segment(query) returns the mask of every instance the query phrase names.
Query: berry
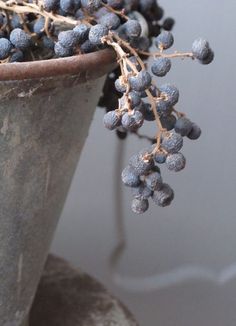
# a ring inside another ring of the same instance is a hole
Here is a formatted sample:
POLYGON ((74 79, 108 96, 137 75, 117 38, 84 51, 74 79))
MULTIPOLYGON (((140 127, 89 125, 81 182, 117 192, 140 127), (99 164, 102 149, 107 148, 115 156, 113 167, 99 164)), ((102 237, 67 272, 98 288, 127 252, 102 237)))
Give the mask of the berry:
POLYGON ((14 62, 22 62, 24 59, 24 53, 20 50, 18 50, 16 51, 11 54, 9 62, 13 63, 14 62))
POLYGON ((60 44, 62 46, 66 48, 72 48, 76 45, 76 41, 77 41, 75 32, 72 30, 66 30, 68 31, 63 31, 59 33, 58 37, 58 41, 60 44))
POLYGON ((188 135, 190 132, 192 128, 192 122, 188 119, 185 117, 181 117, 176 121, 175 128, 175 132, 179 134, 183 137, 188 135))
POLYGON ((139 2, 140 10, 143 14, 144 13, 152 9, 153 5, 154 6, 156 2, 155 0, 140 0, 139 2))
POLYGON ((137 187, 132 188, 132 194, 134 198, 139 199, 147 199, 152 196, 153 191, 143 183, 142 183, 137 187))
POLYGON ((210 48, 208 55, 205 59, 204 59, 199 62, 205 65, 207 65, 211 63, 214 59, 214 53, 210 48))
POLYGON ((149 207, 149 203, 147 199, 141 199, 143 200, 138 199, 134 198, 136 199, 133 199, 131 207, 133 212, 137 214, 142 214, 147 211, 149 207))
POLYGON ((92 13, 98 9, 101 5, 102 0, 81 0, 81 4, 83 9, 87 10, 88 12, 92 13))
POLYGON ((139 153, 132 156, 129 161, 130 166, 134 169, 134 173, 140 176, 147 173, 149 171, 154 167, 154 162, 150 155, 142 153, 139 153))
POLYGON ((179 152, 183 145, 183 140, 182 136, 174 132, 166 132, 168 133, 164 134, 161 145, 162 145, 163 149, 164 149, 169 153, 175 153, 179 152))
POLYGON ((131 166, 127 166, 122 172, 121 179, 122 177, 122 181, 126 186, 133 187, 137 187, 139 186, 141 182, 139 176, 137 176, 134 172, 133 168, 131 166))
MULTIPOLYGON (((132 62, 131 63, 135 65, 136 69, 139 71, 143 70, 142 69, 136 57, 135 56, 131 56, 127 59, 130 59, 128 60, 132 62)), ((131 68, 128 64, 127 68, 129 72, 133 70, 131 68)))
POLYGON ((110 130, 114 130, 116 127, 120 126, 121 122, 121 116, 115 111, 109 111, 111 112, 107 112, 104 116, 103 121, 105 127, 110 130))
POLYGON ((120 78, 118 78, 115 82, 115 87, 117 91, 121 93, 125 93, 127 88, 127 86, 124 82, 123 84, 123 80, 120 78))
POLYGON ((129 104, 129 105, 131 109, 135 109, 139 106, 141 102, 141 98, 140 97, 136 92, 132 91, 129 93, 128 94, 128 99, 126 95, 125 95, 120 99, 121 107, 124 107, 128 100, 129 104))
POLYGON ((178 172, 184 169, 186 164, 186 160, 182 153, 178 152, 180 153, 169 154, 166 159, 166 163, 167 167, 170 171, 178 172))
POLYGON ((104 15, 99 19, 99 23, 104 26, 110 30, 114 30, 118 28, 121 22, 119 17, 116 14, 112 13, 108 13, 104 15))
POLYGON ((173 29, 175 22, 176 21, 172 18, 168 18, 170 17, 167 18, 163 21, 162 28, 167 31, 171 31, 173 29))
POLYGON ((141 37, 131 39, 130 41, 130 45, 134 48, 139 50, 140 51, 148 51, 149 47, 150 49, 151 43, 148 37, 143 36, 139 36, 141 37))
POLYGON ((162 178, 160 173, 158 172, 152 172, 146 176, 145 177, 145 182, 147 187, 152 191, 154 191, 158 189, 162 183, 162 178))
POLYGON ((164 128, 169 131, 173 129, 175 126, 176 122, 176 118, 173 114, 169 114, 171 115, 164 116, 163 115, 160 119, 163 129, 164 128))
POLYGON ((208 41, 205 40, 201 38, 199 38, 193 42, 192 48, 192 52, 195 58, 196 58, 201 61, 207 58, 209 54, 210 48, 208 41))
POLYGON ((11 48, 12 50, 12 46, 9 40, 5 38, 0 38, 0 60, 6 59, 10 54, 11 48))
POLYGON ((92 44, 97 45, 101 45, 102 43, 101 38, 107 35, 109 31, 108 28, 100 24, 98 24, 91 27, 89 33, 89 39, 92 44))
POLYGON ((65 13, 69 13, 72 14, 76 11, 81 7, 81 1, 79 0, 60 0, 60 7, 65 13))
POLYGON ((129 77, 129 82, 132 89, 132 90, 140 92, 141 91, 145 91, 151 84, 151 80, 152 82, 151 75, 145 70, 141 70, 143 71, 139 72, 134 76, 129 77))
POLYGON ((47 49, 54 50, 54 41, 52 40, 53 39, 46 36, 43 36, 42 38, 43 46, 47 49))
POLYGON ((29 35, 23 30, 19 28, 14 28, 10 34, 10 40, 13 45, 17 48, 23 51, 28 49, 30 47, 31 43, 31 39, 30 35, 29 35))
POLYGON ((79 24, 81 25, 77 25, 73 30, 74 34, 75 34, 76 42, 77 44, 81 44, 85 42, 88 38, 90 28, 87 25, 83 24, 79 24))
POLYGON ((154 154, 154 161, 159 164, 162 164, 166 162, 167 153, 163 152, 164 151, 160 150, 154 154))
POLYGON ((58 9, 60 2, 60 0, 43 0, 43 6, 45 10, 49 12, 52 11, 56 11, 58 9))
POLYGON ((141 127, 144 121, 142 113, 139 111, 131 111, 133 112, 128 112, 123 115, 122 120, 122 126, 126 129, 130 131, 134 131, 141 127))
POLYGON ((36 20, 33 26, 33 30, 35 34, 36 33, 39 37, 40 36, 42 35, 44 31, 45 19, 44 17, 40 17, 40 18, 36 20))
POLYGON ((192 128, 188 135, 187 136, 189 139, 194 140, 195 140, 199 138, 201 134, 201 130, 199 126, 197 124, 193 123, 192 124, 192 128))
POLYGON ((151 105, 148 103, 143 103, 142 108, 141 106, 141 111, 143 114, 145 120, 148 121, 154 121, 155 119, 155 118, 151 105))
POLYGON ((129 19, 126 23, 122 25, 122 29, 125 33, 128 38, 136 38, 140 36, 142 31, 140 23, 136 20, 129 19))
POLYGON ((72 56, 73 54, 73 49, 68 47, 68 48, 63 47, 59 42, 56 42, 54 48, 55 54, 59 57, 65 57, 72 56))
POLYGON ((170 84, 167 84, 163 85, 159 88, 161 95, 166 97, 165 100, 168 103, 172 106, 173 106, 178 102, 179 98, 179 91, 174 85, 170 84))
POLYGON ((153 193, 152 198, 155 204, 156 204, 161 207, 164 207, 169 206, 174 198, 174 192, 171 187, 167 184, 163 183, 160 189, 159 189, 153 193))
POLYGON ((162 31, 161 34, 156 37, 155 42, 156 46, 161 50, 163 49, 167 49, 171 47, 172 46, 174 42, 174 38, 171 32, 167 31, 162 31))
POLYGON ((106 1, 109 6, 115 9, 122 9, 124 5, 124 0, 108 0, 106 1))
POLYGON ((81 44, 80 49, 82 53, 89 53, 93 52, 96 48, 95 45, 90 42, 90 40, 87 40, 81 44))
POLYGON ((22 28, 22 25, 19 15, 18 15, 14 13, 11 18, 10 24, 11 24, 12 29, 17 28, 22 28))
POLYGON ((155 59, 151 67, 152 73, 157 76, 159 77, 163 77, 164 76, 170 71, 171 67, 171 60, 168 58, 163 58, 165 57, 161 58, 155 59))

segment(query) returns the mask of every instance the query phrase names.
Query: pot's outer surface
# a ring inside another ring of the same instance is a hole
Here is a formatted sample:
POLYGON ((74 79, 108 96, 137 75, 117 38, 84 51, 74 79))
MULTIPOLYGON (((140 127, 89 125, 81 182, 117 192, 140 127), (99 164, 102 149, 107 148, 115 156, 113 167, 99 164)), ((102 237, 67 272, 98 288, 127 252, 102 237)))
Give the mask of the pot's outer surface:
POLYGON ((78 62, 75 66, 74 73, 72 73, 70 64, 65 66, 63 74, 61 62, 70 62, 62 58, 55 61, 53 70, 48 73, 39 69, 41 64, 34 63, 24 63, 21 71, 20 64, 0 65, 0 130, 0 182, 1 186, 0 195, 0 316, 1 326, 18 326, 23 324, 31 306, 53 236, 83 145, 85 141, 97 102, 101 93, 105 75, 114 65, 114 54, 108 51, 83 56, 83 60, 77 57, 78 62))

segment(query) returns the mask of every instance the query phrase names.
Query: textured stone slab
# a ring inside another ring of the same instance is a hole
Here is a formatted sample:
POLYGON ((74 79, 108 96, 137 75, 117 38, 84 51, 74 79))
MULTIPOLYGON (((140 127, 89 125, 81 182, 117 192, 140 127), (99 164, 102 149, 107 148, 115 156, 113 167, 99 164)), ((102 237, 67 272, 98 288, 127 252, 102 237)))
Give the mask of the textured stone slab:
POLYGON ((44 272, 39 285, 31 312, 30 317, 30 326, 120 326, 139 326, 131 314, 118 300, 108 293, 104 287, 90 276, 78 270, 71 267, 68 263, 61 259, 54 256, 50 255, 47 261, 44 272))

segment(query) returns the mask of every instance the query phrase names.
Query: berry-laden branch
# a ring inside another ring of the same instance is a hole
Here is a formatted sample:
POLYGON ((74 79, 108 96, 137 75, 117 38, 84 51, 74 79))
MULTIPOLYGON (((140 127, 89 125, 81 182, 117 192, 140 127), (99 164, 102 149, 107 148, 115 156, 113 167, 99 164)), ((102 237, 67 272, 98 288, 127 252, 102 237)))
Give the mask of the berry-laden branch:
POLYGON ((174 198, 174 192, 169 185, 163 182, 159 166, 164 163, 170 171, 180 172, 185 166, 186 161, 184 156, 180 151, 183 145, 183 136, 192 139, 198 139, 201 133, 201 129, 175 108, 179 98, 179 91, 173 84, 156 85, 153 75, 159 78, 167 75, 171 68, 173 58, 185 58, 196 59, 203 64, 208 64, 214 59, 214 54, 206 40, 200 38, 194 41, 191 52, 176 52, 167 54, 165 50, 171 48, 174 42, 173 34, 168 30, 164 30, 160 32, 161 26, 168 28, 174 24, 172 19, 166 19, 163 24, 158 24, 164 11, 158 6, 157 1, 135 0, 33 0, 29 1, 15 0, 4 1, 0 0, 0 64, 32 60, 66 57, 78 54, 84 54, 99 50, 105 47, 113 48, 117 55, 117 61, 120 67, 118 78, 114 81, 116 90, 120 95, 119 100, 113 105, 112 110, 105 114, 103 121, 106 129, 137 133, 145 121, 155 121, 157 126, 156 142, 150 147, 143 150, 131 157, 128 165, 122 172, 122 182, 131 188, 133 196, 132 205, 133 212, 140 214, 148 210, 150 197, 160 207, 168 206, 174 198), (146 60, 150 56, 154 58, 149 70, 146 60), (157 48, 153 53, 149 51, 152 40, 157 48), (143 36, 147 26, 149 26, 150 35, 143 36))

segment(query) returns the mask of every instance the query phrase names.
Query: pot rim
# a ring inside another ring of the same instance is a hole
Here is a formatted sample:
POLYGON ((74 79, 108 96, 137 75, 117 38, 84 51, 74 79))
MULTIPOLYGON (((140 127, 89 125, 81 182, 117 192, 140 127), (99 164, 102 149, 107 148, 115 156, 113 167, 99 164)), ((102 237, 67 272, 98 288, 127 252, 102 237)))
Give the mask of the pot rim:
POLYGON ((0 64, 0 81, 36 79, 48 77, 62 76, 67 75, 78 75, 86 73, 88 76, 92 76, 96 78, 100 77, 106 73, 114 67, 115 67, 116 61, 115 62, 116 57, 115 52, 111 49, 107 49, 103 50, 100 50, 92 53, 75 55, 70 57, 34 61, 17 63, 6 63, 0 64))

